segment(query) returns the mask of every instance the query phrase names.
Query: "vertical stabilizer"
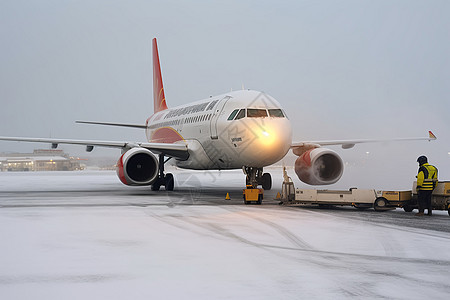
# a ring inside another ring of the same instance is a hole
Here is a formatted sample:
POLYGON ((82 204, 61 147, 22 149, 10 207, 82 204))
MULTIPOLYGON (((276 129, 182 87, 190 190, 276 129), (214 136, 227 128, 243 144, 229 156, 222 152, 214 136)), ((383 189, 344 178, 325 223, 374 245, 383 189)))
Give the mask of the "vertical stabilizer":
POLYGON ((159 58, 156 38, 154 38, 152 43, 153 53, 153 91, 154 109, 154 113, 164 110, 168 108, 166 104, 163 85, 159 58))

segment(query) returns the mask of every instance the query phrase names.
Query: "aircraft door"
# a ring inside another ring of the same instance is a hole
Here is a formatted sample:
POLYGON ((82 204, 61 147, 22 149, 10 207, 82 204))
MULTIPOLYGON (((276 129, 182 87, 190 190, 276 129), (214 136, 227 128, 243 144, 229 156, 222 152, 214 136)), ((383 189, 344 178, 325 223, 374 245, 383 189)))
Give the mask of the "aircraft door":
POLYGON ((210 125, 210 129, 211 139, 218 139, 217 120, 218 122, 219 117, 223 114, 223 110, 224 106, 226 103, 231 97, 232 96, 227 96, 222 99, 219 102, 214 109, 213 115, 211 119, 210 125))

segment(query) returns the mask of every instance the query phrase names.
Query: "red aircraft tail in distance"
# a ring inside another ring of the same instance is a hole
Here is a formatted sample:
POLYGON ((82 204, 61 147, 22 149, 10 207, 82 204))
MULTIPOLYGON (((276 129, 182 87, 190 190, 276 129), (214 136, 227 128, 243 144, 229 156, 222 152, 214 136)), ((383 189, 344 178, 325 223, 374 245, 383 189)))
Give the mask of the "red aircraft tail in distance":
POLYGON ((430 140, 434 140, 438 138, 431 132, 433 131, 429 131, 429 138, 430 140))
POLYGON ((156 38, 154 38, 152 43, 153 53, 153 91, 154 109, 154 113, 164 110, 168 108, 166 104, 163 85, 159 58, 156 38))

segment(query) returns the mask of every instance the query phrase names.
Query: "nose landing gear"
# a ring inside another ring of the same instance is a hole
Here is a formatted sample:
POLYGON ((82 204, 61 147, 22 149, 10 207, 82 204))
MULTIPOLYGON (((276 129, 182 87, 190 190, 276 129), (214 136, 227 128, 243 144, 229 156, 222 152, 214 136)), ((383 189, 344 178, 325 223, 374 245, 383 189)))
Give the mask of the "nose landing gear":
POLYGON ((262 203, 263 195, 263 190, 270 190, 272 186, 272 181, 270 173, 263 173, 263 168, 247 167, 243 167, 243 171, 246 176, 246 186, 247 188, 243 190, 244 203, 247 204, 253 203, 260 204, 262 203), (258 185, 262 185, 262 189, 258 189, 258 185))
POLYGON ((243 171, 246 176, 246 185, 250 185, 254 188, 257 188, 258 185, 261 185, 264 190, 270 190, 272 186, 272 182, 271 175, 268 173, 263 173, 263 168, 247 167, 243 167, 243 171))

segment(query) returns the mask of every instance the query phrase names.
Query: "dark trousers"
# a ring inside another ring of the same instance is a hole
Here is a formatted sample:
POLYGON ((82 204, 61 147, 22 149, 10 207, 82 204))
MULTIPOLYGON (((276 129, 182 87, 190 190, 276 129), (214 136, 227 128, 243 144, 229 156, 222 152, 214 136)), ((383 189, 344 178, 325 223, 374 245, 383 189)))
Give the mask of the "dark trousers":
POLYGON ((423 213, 425 208, 426 209, 427 209, 430 214, 432 210, 431 202, 431 198, 432 190, 419 190, 418 193, 418 206, 419 212, 423 213))

